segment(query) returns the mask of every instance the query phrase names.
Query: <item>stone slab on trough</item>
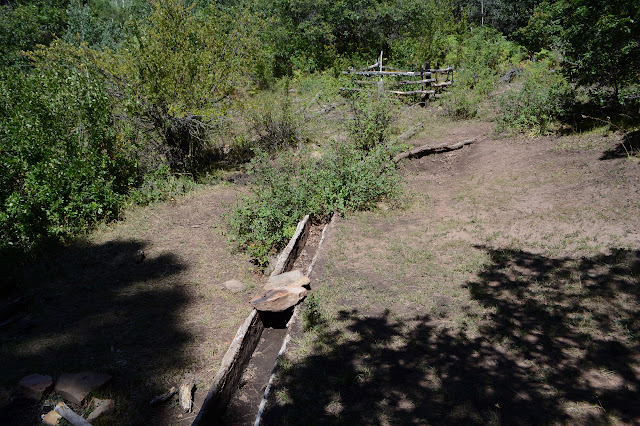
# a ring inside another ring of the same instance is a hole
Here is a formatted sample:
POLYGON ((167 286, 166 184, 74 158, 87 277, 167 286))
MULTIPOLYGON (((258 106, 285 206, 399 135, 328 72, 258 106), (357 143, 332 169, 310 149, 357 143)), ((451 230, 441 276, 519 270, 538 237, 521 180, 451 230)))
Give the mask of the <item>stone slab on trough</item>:
POLYGON ((295 305, 307 295, 308 291, 306 288, 299 286, 286 286, 288 287, 274 289, 265 291, 250 301, 256 310, 260 311, 277 312, 281 312, 295 305))
POLYGON ((23 377, 18 384, 18 388, 23 395, 27 397, 38 401, 42 399, 43 395, 52 387, 53 383, 52 377, 38 374, 33 374, 23 377))
POLYGON ((307 287, 310 283, 310 279, 304 275, 304 273, 299 269, 294 270, 270 277, 267 283, 264 287, 264 290, 270 290, 283 287, 292 286, 296 286, 307 287))

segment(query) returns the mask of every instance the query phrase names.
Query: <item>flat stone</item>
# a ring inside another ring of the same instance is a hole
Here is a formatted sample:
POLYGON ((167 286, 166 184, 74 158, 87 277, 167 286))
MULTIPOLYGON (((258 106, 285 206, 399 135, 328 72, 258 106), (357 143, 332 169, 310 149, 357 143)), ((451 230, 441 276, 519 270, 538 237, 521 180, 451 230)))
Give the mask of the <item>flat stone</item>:
POLYGON ((50 411, 50 412, 45 415, 42 416, 42 422, 48 425, 55 426, 59 424, 60 420, 62 417, 60 414, 53 410, 50 411))
POLYGON ((236 292, 244 291, 247 287, 246 284, 240 281, 234 279, 226 281, 222 285, 222 287, 235 293, 236 292))
POLYGON ((51 377, 38 374, 33 374, 23 377, 18 384, 18 387, 21 393, 27 397, 38 401, 42 399, 43 395, 52 387, 53 381, 51 377))
POLYGON ((285 287, 265 291, 250 301, 256 310, 260 311, 281 312, 295 305, 307 295, 308 291, 306 288, 299 286, 289 286, 285 287))
POLYGON ((86 421, 91 422, 100 416, 107 414, 115 410, 115 404, 114 400, 110 399, 104 399, 93 398, 90 405, 94 407, 93 411, 87 416, 86 421))
POLYGON ((98 388, 111 379, 111 375, 87 371, 89 372, 73 373, 66 373, 60 376, 54 390, 66 400, 81 406, 83 401, 90 392, 98 388))
POLYGON ((300 270, 296 269, 294 270, 270 277, 267 283, 264 287, 264 290, 268 290, 290 286, 294 286, 307 287, 310 283, 310 279, 304 275, 304 273, 300 270))

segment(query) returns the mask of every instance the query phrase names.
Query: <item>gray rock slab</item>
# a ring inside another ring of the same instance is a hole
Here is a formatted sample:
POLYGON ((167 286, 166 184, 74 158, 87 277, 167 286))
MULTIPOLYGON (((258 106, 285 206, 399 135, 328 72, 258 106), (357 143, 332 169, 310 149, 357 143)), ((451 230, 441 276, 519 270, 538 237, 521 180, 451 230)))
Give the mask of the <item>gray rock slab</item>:
POLYGON ((286 286, 288 287, 274 289, 265 291, 250 301, 254 308, 259 311, 277 312, 281 312, 295 305, 307 295, 308 291, 306 288, 299 286, 286 286))
POLYGON ((299 286, 304 287, 308 286, 310 282, 309 278, 305 276, 301 270, 296 269, 291 271, 270 277, 267 283, 264 287, 264 290, 269 290, 283 287, 292 286, 299 286))
POLYGON ((234 279, 226 281, 222 285, 222 287, 230 291, 235 293, 236 292, 244 291, 247 287, 246 284, 240 281, 234 279))
POLYGON ((22 378, 18 384, 18 388, 22 394, 31 399, 37 400, 37 401, 41 400, 43 396, 53 385, 52 377, 38 374, 32 374, 22 378))
POLYGON ((75 404, 81 405, 83 401, 90 392, 98 388, 111 379, 111 375, 88 371, 87 372, 75 373, 66 373, 60 376, 54 390, 66 400, 75 404))
POLYGON ((115 403, 113 399, 108 399, 102 400, 104 399, 93 398, 91 404, 94 408, 92 412, 87 416, 86 421, 91 422, 99 417, 114 411, 115 407, 115 403))

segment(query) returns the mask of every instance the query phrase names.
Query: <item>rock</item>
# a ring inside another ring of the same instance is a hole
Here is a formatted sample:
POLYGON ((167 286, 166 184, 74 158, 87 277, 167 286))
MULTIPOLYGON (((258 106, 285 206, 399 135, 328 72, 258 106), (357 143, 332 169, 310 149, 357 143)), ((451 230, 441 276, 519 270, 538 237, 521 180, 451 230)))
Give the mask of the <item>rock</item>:
POLYGON ((295 305, 306 296, 308 290, 303 287, 290 285, 290 286, 265 291, 250 301, 256 310, 260 311, 281 312, 295 305))
POLYGON ((191 412, 193 403, 192 399, 194 386, 194 381, 190 380, 181 385, 179 391, 179 400, 181 406, 185 412, 191 412))
POLYGON ((90 392, 98 388, 111 379, 111 376, 106 374, 93 372, 89 372, 73 373, 75 374, 66 373, 60 376, 54 390, 66 400, 81 406, 83 401, 90 392))
POLYGON ((51 377, 38 374, 31 374, 21 379, 18 385, 20 392, 30 399, 40 401, 45 393, 52 387, 53 381, 51 377))
POLYGON ((242 282, 234 279, 226 281, 222 285, 222 287, 235 293, 238 292, 243 291, 245 290, 247 286, 242 282))
POLYGON ((50 411, 50 412, 45 415, 42 415, 42 422, 49 425, 55 426, 59 424, 60 420, 62 417, 60 414, 53 410, 50 411))
POLYGON ((94 406, 94 410, 87 416, 86 421, 91 422, 100 416, 112 412, 115 408, 115 404, 114 400, 110 399, 102 400, 104 399, 93 398, 90 405, 94 406))
POLYGON ((304 275, 303 271, 295 269, 291 271, 280 274, 269 278, 268 283, 264 286, 264 290, 268 290, 290 286, 308 287, 310 283, 310 279, 304 275))

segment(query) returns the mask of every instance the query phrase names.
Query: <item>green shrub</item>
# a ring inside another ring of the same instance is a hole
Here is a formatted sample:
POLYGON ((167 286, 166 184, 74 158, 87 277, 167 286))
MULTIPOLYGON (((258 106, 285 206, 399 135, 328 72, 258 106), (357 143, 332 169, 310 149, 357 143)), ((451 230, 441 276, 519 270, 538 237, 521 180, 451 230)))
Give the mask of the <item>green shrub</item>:
POLYGON ((460 84, 452 87, 444 96, 441 102, 442 110, 442 114, 455 120, 464 120, 473 118, 477 116, 482 97, 482 96, 474 92, 467 87, 460 84))
POLYGON ((363 150, 369 150, 378 145, 384 143, 388 139, 390 127, 394 120, 397 113, 397 105, 391 97, 380 95, 376 95, 366 92, 357 92, 350 98, 350 105, 353 118, 348 122, 347 129, 351 139, 357 148, 363 150))
POLYGON ((332 142, 322 159, 287 152, 271 162, 263 151, 257 152, 250 168, 254 176, 256 187, 252 196, 248 197, 229 216, 232 239, 261 265, 266 265, 269 255, 281 249, 292 236, 298 222, 305 215, 325 216, 333 212, 345 212, 372 208, 374 202, 384 197, 395 197, 400 191, 400 178, 390 157, 396 152, 386 145, 378 145, 367 151, 360 150, 353 144, 332 142))
POLYGON ((291 98, 288 95, 288 85, 286 85, 284 95, 264 96, 260 96, 260 103, 251 114, 249 118, 252 133, 255 141, 255 145, 262 150, 271 151, 295 145, 302 139, 302 122, 292 110, 291 98))
POLYGON ((500 110, 497 131, 503 132, 508 130, 536 135, 549 133, 552 129, 552 124, 567 111, 567 107, 574 97, 574 89, 562 74, 546 68, 544 64, 532 63, 528 67, 525 74, 525 80, 520 90, 509 92, 499 99, 500 110))
POLYGON ((98 71, 84 60, 85 51, 57 41, 52 47, 33 53, 33 69, 28 73, 5 71, 0 77, 0 236, 0 253, 26 253, 48 241, 62 241, 85 231, 100 220, 116 218, 129 187, 135 182, 136 168, 128 144, 117 135, 113 127, 112 101, 106 92, 105 83, 98 71))
POLYGON ((156 202, 163 201, 176 196, 184 194, 195 187, 196 183, 190 175, 186 174, 178 174, 172 173, 168 165, 163 165, 145 174, 140 185, 132 191, 129 195, 130 200, 139 205, 147 205, 156 202))
POLYGON ((318 296, 314 293, 313 293, 307 297, 305 301, 305 308, 302 313, 303 327, 304 330, 307 331, 311 330, 324 323, 325 319, 321 309, 318 296))

